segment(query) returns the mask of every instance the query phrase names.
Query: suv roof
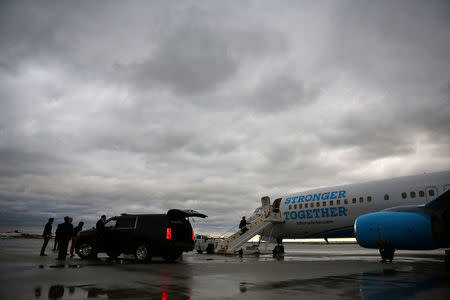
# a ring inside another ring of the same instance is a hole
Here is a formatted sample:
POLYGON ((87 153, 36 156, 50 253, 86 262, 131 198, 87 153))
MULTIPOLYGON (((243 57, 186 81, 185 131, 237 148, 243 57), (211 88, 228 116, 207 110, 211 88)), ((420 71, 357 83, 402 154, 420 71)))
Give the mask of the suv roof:
MULTIPOLYGON (((167 216, 172 217, 184 217, 182 218, 189 217, 196 217, 205 218, 208 216, 206 215, 193 210, 170 209, 167 213, 167 216)), ((163 214, 132 214, 122 213, 121 216, 148 216, 165 215, 163 214)))
POLYGON ((135 214, 121 213, 120 217, 121 216, 128 216, 132 217, 139 216, 156 216, 165 215, 163 214, 135 214))
POLYGON ((193 210, 184 210, 176 209, 172 209, 167 212, 168 217, 169 216, 173 216, 188 217, 198 217, 205 218, 208 216, 206 215, 193 210))

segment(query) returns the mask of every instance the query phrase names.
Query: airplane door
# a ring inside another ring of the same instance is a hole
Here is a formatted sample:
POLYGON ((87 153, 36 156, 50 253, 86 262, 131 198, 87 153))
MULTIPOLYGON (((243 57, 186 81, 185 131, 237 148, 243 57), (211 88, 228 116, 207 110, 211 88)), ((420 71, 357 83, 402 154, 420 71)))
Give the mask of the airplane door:
POLYGON ((426 201, 429 202, 435 199, 438 193, 438 191, 437 187, 433 186, 432 186, 425 188, 426 201))
POLYGON ((276 213, 278 213, 280 211, 279 206, 280 208, 280 203, 282 199, 283 198, 279 198, 275 200, 272 205, 272 211, 276 213))

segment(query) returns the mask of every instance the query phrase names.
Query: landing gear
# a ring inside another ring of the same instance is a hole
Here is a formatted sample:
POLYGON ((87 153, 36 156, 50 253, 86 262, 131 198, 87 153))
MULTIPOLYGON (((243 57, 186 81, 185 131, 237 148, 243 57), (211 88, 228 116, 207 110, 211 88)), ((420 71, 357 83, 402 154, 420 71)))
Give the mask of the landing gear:
POLYGON ((394 255, 395 251, 396 250, 391 247, 392 246, 386 245, 379 249, 382 260, 382 262, 386 262, 388 259, 390 263, 391 262, 392 262, 394 255))
POLYGON ((446 271, 449 272, 450 270, 450 250, 445 250, 445 261, 446 271))
POLYGON ((277 244, 274 248, 272 252, 273 253, 273 257, 279 257, 284 255, 284 246, 282 244, 282 239, 277 239, 277 244))

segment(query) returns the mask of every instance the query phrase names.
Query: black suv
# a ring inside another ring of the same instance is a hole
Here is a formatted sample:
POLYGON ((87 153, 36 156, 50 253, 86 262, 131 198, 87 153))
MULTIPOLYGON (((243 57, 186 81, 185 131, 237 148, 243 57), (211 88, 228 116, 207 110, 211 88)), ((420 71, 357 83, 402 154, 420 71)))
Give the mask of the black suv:
POLYGON ((175 260, 185 252, 194 250, 194 232, 188 219, 190 217, 199 217, 204 218, 208 216, 192 210, 185 210, 171 209, 165 214, 140 214, 138 215, 124 214, 110 218, 105 223, 105 233, 101 236, 97 236, 95 229, 88 230, 80 232, 77 239, 75 250, 79 257, 83 258, 96 257, 97 253, 102 252, 106 253, 111 258, 115 258, 122 254, 134 254, 136 259, 143 262, 151 260, 152 256, 161 256, 168 260, 175 260))

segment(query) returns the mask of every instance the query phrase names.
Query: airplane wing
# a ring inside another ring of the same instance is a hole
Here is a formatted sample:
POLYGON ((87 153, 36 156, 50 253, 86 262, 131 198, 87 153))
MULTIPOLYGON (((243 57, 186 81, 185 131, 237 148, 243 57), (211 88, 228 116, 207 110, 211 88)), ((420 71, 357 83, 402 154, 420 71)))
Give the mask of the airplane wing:
POLYGON ((450 190, 447 190, 447 191, 443 193, 436 198, 432 201, 426 204, 425 207, 430 209, 444 211, 450 208, 450 190))

